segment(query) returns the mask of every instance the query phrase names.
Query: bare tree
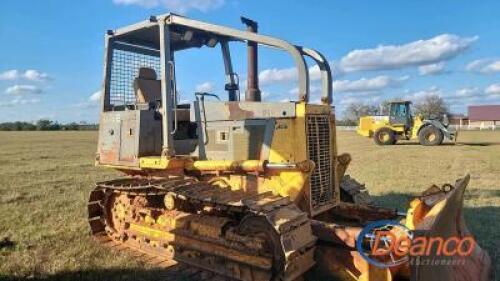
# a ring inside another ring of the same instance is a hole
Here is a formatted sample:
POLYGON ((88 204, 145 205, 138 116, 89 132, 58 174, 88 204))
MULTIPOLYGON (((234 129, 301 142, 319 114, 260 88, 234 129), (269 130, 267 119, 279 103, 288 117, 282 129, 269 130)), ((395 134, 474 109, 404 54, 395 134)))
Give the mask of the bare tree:
POLYGON ((344 111, 344 121, 349 122, 354 124, 358 124, 359 120, 360 117, 369 115, 373 115, 377 114, 378 110, 377 106, 361 103, 351 103, 349 104, 348 104, 344 111))
POLYGON ((427 96, 423 99, 415 104, 415 111, 417 114, 421 114, 424 118, 429 119, 441 118, 443 115, 448 113, 448 106, 441 96, 436 94, 432 94, 427 96))

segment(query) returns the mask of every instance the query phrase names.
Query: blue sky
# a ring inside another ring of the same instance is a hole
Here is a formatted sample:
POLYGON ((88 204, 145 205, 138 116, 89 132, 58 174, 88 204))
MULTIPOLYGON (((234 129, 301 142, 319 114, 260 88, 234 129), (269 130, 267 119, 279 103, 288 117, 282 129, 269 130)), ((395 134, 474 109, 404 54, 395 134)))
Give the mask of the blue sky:
MULTIPOLYGON (((81 1, 45 0, 2 0, 0 6, 0 122, 19 120, 33 121, 44 117, 64 122, 98 120, 98 97, 102 79, 103 39, 105 31, 146 19, 153 15, 174 11, 198 19, 243 29, 238 17, 243 15, 258 21, 260 32, 317 49, 326 55, 335 71, 334 94, 338 115, 349 102, 377 103, 386 99, 402 97, 417 101, 429 94, 438 94, 447 100, 453 112, 466 112, 466 106, 472 104, 500 104, 500 1, 335 1, 181 0, 95 0, 81 1)), ((183 100, 192 100, 196 90, 207 90, 223 95, 223 68, 219 48, 179 53, 176 58, 178 86, 183 100)), ((260 62, 260 77, 265 100, 294 100, 298 94, 294 91, 296 80, 292 60, 283 53, 262 48, 260 62)), ((246 74, 244 45, 234 46, 233 57, 236 71, 243 81, 246 74)), ((315 69, 311 68, 313 100, 318 98, 318 83, 315 69)))

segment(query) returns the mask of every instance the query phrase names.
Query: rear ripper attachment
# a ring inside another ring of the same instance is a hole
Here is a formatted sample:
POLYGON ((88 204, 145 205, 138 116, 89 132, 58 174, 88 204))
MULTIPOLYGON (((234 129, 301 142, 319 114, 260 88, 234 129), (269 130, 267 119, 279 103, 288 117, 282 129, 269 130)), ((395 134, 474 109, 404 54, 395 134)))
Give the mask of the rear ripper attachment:
POLYGON ((312 234, 309 220, 306 214, 299 209, 287 198, 274 196, 270 193, 253 195, 212 186, 189 179, 152 180, 133 178, 128 178, 98 183, 90 195, 90 200, 88 205, 89 221, 93 235, 104 241, 112 240, 131 250, 145 254, 168 263, 173 260, 188 264, 236 280, 294 280, 314 265, 313 256, 316 239, 312 234))

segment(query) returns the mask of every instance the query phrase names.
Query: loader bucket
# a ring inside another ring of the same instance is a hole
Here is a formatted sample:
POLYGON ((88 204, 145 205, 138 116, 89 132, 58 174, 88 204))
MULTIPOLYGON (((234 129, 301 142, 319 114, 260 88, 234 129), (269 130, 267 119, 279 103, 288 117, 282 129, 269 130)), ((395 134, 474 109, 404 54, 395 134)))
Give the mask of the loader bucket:
MULTIPOLYGON (((471 177, 467 176, 456 181, 454 186, 447 184, 442 187, 432 186, 411 202, 406 218, 398 221, 395 217, 393 220, 411 233, 411 244, 404 246, 410 249, 419 242, 425 241, 429 242, 423 251, 409 251, 403 262, 393 266, 381 267, 367 260, 357 246, 358 242, 363 239, 364 229, 368 227, 366 222, 358 225, 342 225, 326 221, 312 221, 313 232, 319 239, 316 252, 316 258, 317 264, 315 274, 311 280, 336 280, 381 281, 405 280, 418 281, 487 281, 491 264, 490 259, 486 251, 479 246, 466 227, 462 214, 464 191, 471 177)), ((400 237, 399 233, 392 237, 400 237)), ((381 218, 382 220, 391 218, 381 218)))

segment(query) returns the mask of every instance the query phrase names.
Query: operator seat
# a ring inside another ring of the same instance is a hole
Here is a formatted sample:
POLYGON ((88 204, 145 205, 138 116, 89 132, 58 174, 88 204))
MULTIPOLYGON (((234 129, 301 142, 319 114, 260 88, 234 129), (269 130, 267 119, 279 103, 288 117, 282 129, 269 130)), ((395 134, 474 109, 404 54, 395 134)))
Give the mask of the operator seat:
POLYGON ((155 107, 160 103, 161 99, 161 81, 157 79, 157 75, 154 69, 149 68, 145 67, 141 67, 138 72, 138 76, 134 80, 134 89, 136 97, 136 104, 148 104, 155 107))
MULTIPOLYGON (((152 109, 158 109, 158 112, 163 113, 160 107, 161 103, 161 81, 157 79, 157 75, 154 69, 143 67, 139 68, 138 76, 134 80, 134 89, 136 97, 136 103, 139 108, 152 109)), ((178 105, 174 112, 178 121, 190 121, 190 116, 189 105, 178 105)))

